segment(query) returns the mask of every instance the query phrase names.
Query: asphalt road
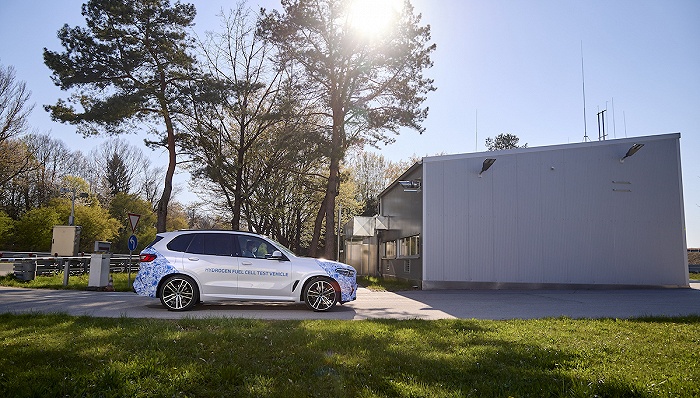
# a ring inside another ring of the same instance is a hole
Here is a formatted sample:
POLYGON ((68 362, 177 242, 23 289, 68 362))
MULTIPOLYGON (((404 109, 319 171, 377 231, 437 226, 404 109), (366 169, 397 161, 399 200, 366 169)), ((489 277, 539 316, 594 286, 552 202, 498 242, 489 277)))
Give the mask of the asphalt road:
POLYGON ((373 319, 448 319, 455 318, 472 319, 532 319, 550 317, 593 318, 627 318, 647 316, 669 316, 700 315, 700 283, 694 283, 688 289, 558 290, 461 290, 389 292, 374 292, 360 288, 356 301, 335 307, 331 312, 316 313, 306 309, 305 304, 285 304, 249 302, 219 302, 203 303, 190 312, 170 312, 161 307, 159 300, 139 296, 134 293, 116 292, 66 291, 0 287, 0 313, 62 313, 102 317, 158 318, 163 319, 227 317, 234 318, 283 319, 333 319, 350 320, 373 319))

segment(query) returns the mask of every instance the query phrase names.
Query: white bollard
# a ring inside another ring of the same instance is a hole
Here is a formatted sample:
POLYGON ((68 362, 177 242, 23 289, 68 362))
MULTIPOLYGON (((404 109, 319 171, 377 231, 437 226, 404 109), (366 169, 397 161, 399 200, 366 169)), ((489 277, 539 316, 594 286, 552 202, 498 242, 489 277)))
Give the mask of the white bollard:
POLYGON ((109 271, 111 254, 107 253, 95 253, 91 255, 88 288, 94 289, 107 287, 109 282, 109 271))

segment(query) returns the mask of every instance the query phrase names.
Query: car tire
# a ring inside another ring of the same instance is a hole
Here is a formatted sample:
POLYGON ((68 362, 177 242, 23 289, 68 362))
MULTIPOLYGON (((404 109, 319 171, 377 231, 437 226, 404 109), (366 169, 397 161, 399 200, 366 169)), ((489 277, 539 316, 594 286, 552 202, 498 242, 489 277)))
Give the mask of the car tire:
POLYGON ((314 311, 319 312, 328 311, 335 305, 338 300, 338 293, 330 279, 326 278, 316 278, 307 283, 304 289, 304 300, 308 308, 314 311))
POLYGON ((159 289, 159 295, 162 305, 170 311, 186 311, 191 309, 200 301, 199 290, 195 281, 190 277, 183 275, 173 275, 166 278, 161 285, 159 289))

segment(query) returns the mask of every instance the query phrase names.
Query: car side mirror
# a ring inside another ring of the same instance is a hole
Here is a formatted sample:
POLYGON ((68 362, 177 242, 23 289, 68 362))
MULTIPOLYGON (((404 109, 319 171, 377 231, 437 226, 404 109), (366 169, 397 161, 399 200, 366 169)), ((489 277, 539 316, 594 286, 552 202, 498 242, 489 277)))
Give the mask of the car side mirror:
POLYGON ((281 252, 282 251, 275 250, 268 258, 268 259, 275 260, 285 260, 285 258, 281 252))

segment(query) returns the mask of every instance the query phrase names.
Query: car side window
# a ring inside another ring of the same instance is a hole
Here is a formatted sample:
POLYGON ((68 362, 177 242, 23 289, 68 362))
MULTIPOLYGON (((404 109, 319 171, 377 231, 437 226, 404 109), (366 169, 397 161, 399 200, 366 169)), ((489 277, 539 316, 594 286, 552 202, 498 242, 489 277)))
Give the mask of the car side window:
POLYGON ((232 256, 234 252, 233 247, 233 236, 230 234, 221 233, 219 234, 206 234, 205 239, 205 254, 211 255, 222 256, 232 256))
POLYGON ((179 252, 186 252, 195 234, 184 234, 178 236, 174 238, 169 242, 168 241, 167 245, 168 250, 179 252))
POLYGON ((234 252, 233 235, 224 233, 204 233, 195 235, 187 250, 188 253, 221 256, 232 256, 234 252))
POLYGON ((263 259, 271 255, 274 250, 277 250, 265 240, 255 237, 243 235, 239 235, 238 238, 238 242, 242 252, 241 257, 255 258, 259 258, 263 259))

